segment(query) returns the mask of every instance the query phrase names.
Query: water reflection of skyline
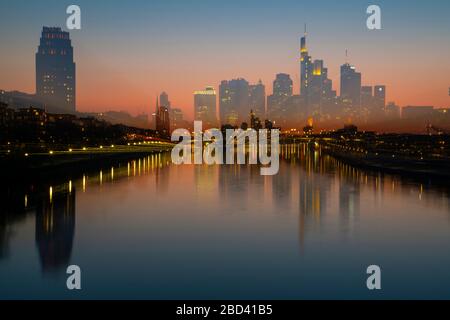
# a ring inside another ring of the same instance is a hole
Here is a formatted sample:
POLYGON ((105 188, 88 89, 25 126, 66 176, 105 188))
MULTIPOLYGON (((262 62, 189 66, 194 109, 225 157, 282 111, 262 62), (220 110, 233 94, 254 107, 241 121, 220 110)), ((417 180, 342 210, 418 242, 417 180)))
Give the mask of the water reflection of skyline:
POLYGON ((89 192, 90 188, 96 188, 101 189, 106 184, 113 184, 118 181, 151 174, 155 174, 157 181, 157 185, 167 190, 168 185, 165 177, 159 171, 169 164, 170 156, 159 153, 113 166, 108 169, 103 168, 96 171, 82 174, 74 180, 69 180, 65 182, 44 182, 40 184, 31 183, 19 184, 12 183, 0 186, 1 197, 0 214, 0 260, 8 258, 10 251, 10 242, 14 234, 14 227, 30 216, 35 216, 35 241, 43 274, 61 273, 65 271, 70 262, 75 235, 77 190, 82 193, 89 192))
MULTIPOLYGON (((305 249, 307 235, 315 233, 320 233, 331 227, 324 222, 328 217, 336 215, 338 222, 339 231, 344 238, 351 237, 363 212, 362 208, 369 205, 382 208, 385 197, 397 196, 414 197, 428 208, 435 208, 450 213, 449 187, 436 185, 430 182, 418 181, 356 169, 305 145, 289 145, 281 147, 281 165, 279 174, 272 177, 262 176, 258 167, 249 165, 199 166, 184 166, 178 167, 170 165, 170 154, 156 154, 92 172, 88 172, 61 182, 45 182, 29 185, 1 184, 0 223, 0 260, 9 258, 9 244, 14 235, 15 226, 19 225, 29 216, 35 217, 35 241, 39 256, 41 268, 44 273, 54 273, 63 271, 70 263, 76 232, 77 197, 81 194, 88 193, 93 189, 108 192, 107 186, 114 187, 114 183, 131 181, 141 177, 152 176, 156 194, 162 196, 167 195, 181 185, 195 189, 188 191, 201 201, 208 201, 210 208, 220 208, 223 213, 234 214, 251 213, 256 214, 260 211, 280 216, 294 214, 298 217, 298 233, 301 250, 305 249), (363 194, 370 194, 370 199, 363 198, 363 194), (189 172, 189 174, 180 174, 179 170, 189 172)), ((172 199, 176 199, 180 195, 174 194, 172 199)), ((215 215, 214 210, 207 214, 215 215)))
POLYGON ((69 264, 72 250, 75 233, 76 192, 74 188, 67 192, 59 192, 50 196, 52 197, 42 199, 37 205, 36 209, 35 237, 40 259, 42 270, 45 273, 52 273, 65 270, 69 264))
POLYGON ((450 190, 448 184, 435 184, 430 180, 425 182, 420 180, 358 169, 325 154, 320 149, 312 148, 305 144, 300 145, 289 145, 281 147, 281 158, 293 165, 299 163, 302 169, 300 173, 300 179, 292 180, 291 188, 296 189, 295 184, 298 184, 299 196, 299 231, 300 247, 304 248, 305 235, 309 232, 317 231, 324 227, 322 222, 325 215, 336 210, 332 207, 337 205, 339 213, 339 222, 341 233, 345 238, 351 236, 357 224, 361 214, 361 206, 372 205, 382 211, 384 197, 399 195, 410 196, 415 193, 419 201, 424 203, 427 208, 434 208, 447 211, 450 223, 450 190), (373 196, 373 203, 363 202, 361 195, 363 191, 373 196), (337 203, 331 203, 333 193, 338 194, 337 203))

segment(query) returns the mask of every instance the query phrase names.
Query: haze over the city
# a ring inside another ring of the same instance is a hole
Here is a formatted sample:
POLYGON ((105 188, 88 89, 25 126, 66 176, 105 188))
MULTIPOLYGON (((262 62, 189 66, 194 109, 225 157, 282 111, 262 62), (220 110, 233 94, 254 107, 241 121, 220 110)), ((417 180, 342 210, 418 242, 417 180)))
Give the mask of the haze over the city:
MULTIPOLYGON (((169 92, 172 105, 181 108, 189 119, 193 116, 193 91, 213 85, 217 90, 221 80, 242 77, 255 84, 261 78, 269 95, 272 91, 272 83, 277 73, 289 73, 294 82, 294 93, 299 94, 299 40, 303 33, 304 23, 308 25, 308 47, 310 55, 324 60, 333 83, 333 89, 339 91, 339 68, 345 61, 345 49, 349 52, 347 60, 362 73, 362 83, 366 85, 383 84, 387 86, 387 101, 394 101, 399 105, 432 105, 436 107, 448 107, 450 103, 448 88, 450 84, 450 42, 441 39, 447 39, 450 29, 448 15, 450 4, 447 0, 437 1, 432 5, 422 1, 391 1, 376 1, 382 10, 382 31, 370 31, 366 27, 368 1, 322 1, 319 6, 310 1, 155 1, 77 1, 82 10, 82 30, 70 32, 77 66, 77 111, 125 110, 133 114, 150 112, 154 107, 156 96, 163 91, 169 92)), ((67 1, 48 1, 44 8, 39 2, 19 1, 0 3, 0 11, 9 13, 0 20, 0 38, 3 43, 0 64, 1 75, 0 89, 35 92, 35 54, 43 24, 65 28, 67 1)))

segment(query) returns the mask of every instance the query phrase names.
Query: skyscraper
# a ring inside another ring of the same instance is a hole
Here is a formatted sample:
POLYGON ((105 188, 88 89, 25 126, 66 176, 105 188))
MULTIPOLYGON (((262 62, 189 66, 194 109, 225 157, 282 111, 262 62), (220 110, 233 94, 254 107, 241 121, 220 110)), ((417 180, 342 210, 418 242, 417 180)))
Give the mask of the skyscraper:
POLYGON ((371 107, 373 103, 373 87, 371 86, 362 86, 361 89, 361 106, 366 109, 371 109, 371 107))
POLYGON ((285 74, 281 73, 276 75, 276 78, 273 83, 273 94, 274 96, 287 98, 293 95, 293 82, 289 74, 285 74))
POLYGON ((39 100, 41 100, 47 110, 52 112, 65 113, 74 113, 76 110, 76 81, 75 77, 76 71, 76 66, 73 59, 73 49, 68 32, 63 32, 59 27, 43 27, 40 43, 36 56, 36 93, 39 100))
POLYGON ((301 76, 300 83, 300 95, 302 96, 293 100, 298 100, 295 104, 299 106, 303 110, 299 110, 303 118, 306 116, 312 116, 317 119, 320 120, 330 116, 330 114, 335 112, 334 108, 335 104, 336 93, 332 88, 332 80, 328 78, 328 69, 324 67, 324 60, 316 60, 312 61, 312 57, 309 55, 306 41, 307 39, 306 25, 305 28, 305 32, 300 41, 300 72, 301 76))
POLYGON ((281 73, 276 75, 276 78, 273 83, 273 94, 268 97, 268 114, 271 119, 279 122, 289 117, 290 99, 293 94, 293 82, 288 74, 281 73))
POLYGON ((373 87, 371 86, 362 86, 361 89, 361 115, 365 118, 363 119, 368 120, 368 118, 373 112, 373 87))
POLYGON ((159 135, 164 138, 170 138, 170 121, 169 110, 168 108, 164 106, 160 106, 160 105, 157 98, 156 105, 156 111, 155 116, 156 126, 156 130, 159 135))
POLYGON ((238 126, 241 123, 247 120, 251 110, 249 100, 250 102, 249 83, 244 79, 241 78, 228 81, 222 81, 219 87, 219 103, 220 115, 222 124, 229 124, 234 126, 238 126))
POLYGON ((260 79, 257 84, 253 85, 249 85, 249 106, 253 113, 256 117, 261 117, 265 116, 266 110, 266 98, 265 87, 260 79))
POLYGON ((184 122, 184 115, 182 110, 178 108, 171 108, 170 113, 170 128, 172 131, 176 129, 183 128, 184 122))
POLYGON ((323 60, 314 60, 312 67, 312 74, 309 82, 308 97, 308 101, 310 112, 310 114, 319 114, 323 91, 323 86, 324 82, 325 70, 323 60))
POLYGON ((303 97, 304 104, 307 109, 309 108, 309 99, 310 93, 309 95, 310 81, 312 76, 313 70, 312 60, 311 56, 309 56, 307 47, 306 42, 306 35, 307 37, 306 29, 305 25, 305 31, 304 35, 301 39, 301 44, 300 51, 301 55, 300 60, 300 72, 301 76, 300 89, 300 93, 303 97))
POLYGON ((332 80, 328 78, 328 69, 324 67, 324 60, 314 60, 313 67, 312 75, 310 76, 310 80, 307 99, 308 103, 308 111, 309 115, 315 118, 320 119, 332 112, 331 107, 335 105, 333 105, 336 94, 332 89, 332 80))
POLYGON ((374 88, 374 111, 375 113, 384 114, 386 103, 386 86, 382 85, 376 85, 374 88))
POLYGON ((162 92, 160 95, 160 101, 159 99, 160 106, 165 107, 170 110, 171 106, 171 103, 170 103, 168 94, 166 92, 162 92))
POLYGON ((206 90, 194 91, 194 114, 195 120, 204 122, 203 123, 204 128, 210 128, 215 127, 217 123, 216 106, 216 90, 212 87, 206 87, 206 90))
POLYGON ((355 67, 347 63, 341 66, 341 76, 340 93, 341 99, 345 106, 349 108, 352 113, 358 113, 361 105, 361 73, 357 72, 355 67))

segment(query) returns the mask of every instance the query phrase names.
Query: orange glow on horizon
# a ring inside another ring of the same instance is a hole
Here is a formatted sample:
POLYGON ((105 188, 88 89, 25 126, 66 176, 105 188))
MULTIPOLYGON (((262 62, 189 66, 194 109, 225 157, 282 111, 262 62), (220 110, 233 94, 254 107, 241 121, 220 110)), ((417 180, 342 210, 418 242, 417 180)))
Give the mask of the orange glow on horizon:
MULTIPOLYGON (((298 51, 293 51, 292 55, 280 61, 273 62, 269 56, 259 56, 247 55, 245 60, 240 53, 230 57, 226 64, 220 63, 221 59, 214 55, 194 52, 188 56, 180 53, 186 60, 181 64, 175 64, 179 54, 165 58, 140 58, 123 60, 124 52, 101 60, 95 53, 75 43, 75 61, 77 65, 77 110, 83 112, 126 111, 133 115, 145 113, 150 116, 154 112, 156 96, 164 90, 168 93, 172 106, 182 109, 187 119, 193 119, 193 92, 212 84, 219 96, 218 88, 221 81, 239 77, 243 77, 251 83, 255 83, 261 78, 266 88, 266 95, 271 94, 273 81, 276 74, 282 72, 289 73, 294 82, 294 94, 298 94, 299 82, 299 72, 298 51)), ((450 64, 442 64, 442 72, 433 72, 433 77, 421 78, 429 72, 429 64, 418 64, 414 56, 407 56, 403 59, 398 55, 391 57, 373 55, 351 61, 363 75, 363 85, 372 85, 383 84, 387 86, 387 102, 392 101, 401 106, 412 105, 429 105, 437 107, 450 107, 450 98, 448 94, 448 88, 450 84, 450 64), (382 59, 386 59, 381 63, 373 63, 382 59)), ((9 90, 16 90, 33 93, 35 89, 34 60, 28 55, 7 58, 1 65, 2 75, 0 82, 0 89, 9 90)), ((333 89, 339 91, 339 68, 343 61, 331 53, 327 55, 314 48, 313 57, 323 59, 328 69, 328 77, 333 80, 333 89)), ((441 53, 434 53, 434 60, 440 58, 441 53)))

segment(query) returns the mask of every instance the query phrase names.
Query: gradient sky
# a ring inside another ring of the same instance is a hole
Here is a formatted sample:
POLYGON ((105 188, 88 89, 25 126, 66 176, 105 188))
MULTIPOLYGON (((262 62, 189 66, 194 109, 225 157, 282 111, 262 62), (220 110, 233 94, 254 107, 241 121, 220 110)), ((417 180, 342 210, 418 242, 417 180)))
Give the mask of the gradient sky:
POLYGON ((439 107, 450 107, 448 91, 450 84, 450 0, 423 1, 399 0, 349 0, 343 1, 319 0, 315 1, 289 0, 127 0, 64 1, 58 0, 0 0, 0 42, 0 89, 35 92, 34 57, 43 25, 65 27, 66 6, 77 3, 82 9, 82 30, 71 32, 77 66, 77 107, 79 111, 125 110, 133 114, 153 111, 157 93, 168 91, 172 105, 184 109, 188 117, 192 117, 193 91, 212 85, 217 89, 221 80, 242 77, 253 83, 262 78, 268 94, 272 93, 272 83, 276 73, 289 73, 294 81, 294 91, 298 94, 299 62, 299 39, 303 32, 304 22, 308 25, 308 47, 313 59, 324 59, 334 86, 339 91, 339 66, 345 62, 345 48, 349 50, 349 62, 362 72, 364 85, 387 84, 388 100, 403 105, 433 105, 439 107), (369 31, 366 27, 366 7, 371 4, 378 4, 382 9, 383 31, 369 31))

